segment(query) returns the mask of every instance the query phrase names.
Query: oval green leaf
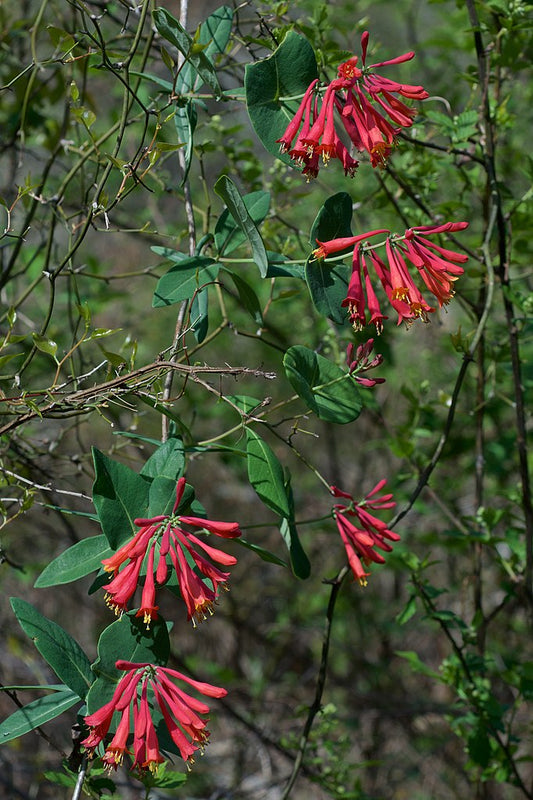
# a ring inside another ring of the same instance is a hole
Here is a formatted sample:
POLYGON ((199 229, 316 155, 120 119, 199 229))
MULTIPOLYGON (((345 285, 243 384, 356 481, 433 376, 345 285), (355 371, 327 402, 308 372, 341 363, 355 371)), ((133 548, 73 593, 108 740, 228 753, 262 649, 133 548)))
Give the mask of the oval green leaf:
POLYGON ((289 517, 291 512, 285 486, 282 466, 274 453, 266 442, 253 430, 247 428, 247 463, 249 480, 258 495, 267 507, 283 517, 289 517))
POLYGON ((19 737, 53 719, 60 715, 76 704, 80 702, 80 698, 76 692, 69 690, 64 691, 58 691, 36 700, 17 710, 0 724, 0 744, 7 742, 19 737))
POLYGON ((65 584, 83 577, 100 568, 102 559, 110 557, 114 552, 110 547, 106 536, 100 535, 86 538, 77 543, 58 556, 47 565, 34 584, 35 588, 42 588, 65 584))

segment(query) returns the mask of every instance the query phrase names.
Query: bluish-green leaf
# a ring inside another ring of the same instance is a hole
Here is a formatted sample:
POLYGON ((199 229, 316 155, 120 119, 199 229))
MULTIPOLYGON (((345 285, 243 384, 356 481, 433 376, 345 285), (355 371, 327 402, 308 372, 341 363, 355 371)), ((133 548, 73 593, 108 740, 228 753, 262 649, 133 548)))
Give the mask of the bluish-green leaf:
POLYGON ((194 295, 191 305, 190 312, 191 327, 194 335, 198 343, 201 343, 205 338, 207 334, 209 321, 208 315, 209 301, 209 296, 207 288, 194 295))
POLYGON ((155 290, 152 303, 153 307, 162 307, 183 301, 191 298, 198 292, 200 288, 216 280, 221 265, 210 257, 200 256, 194 256, 183 259, 160 278, 155 290))
POLYGON ((337 366, 318 354, 303 346, 293 346, 287 351, 283 361, 286 374, 293 388, 319 418, 325 421, 340 424, 351 422, 359 416, 363 406, 360 394, 353 379, 337 366))
POLYGON ((147 516, 150 482, 150 478, 138 474, 128 467, 111 459, 93 447, 93 455, 96 478, 93 487, 93 500, 103 532, 107 538, 110 545, 114 550, 129 538, 136 533, 138 529, 134 524, 134 518, 147 516))
POLYGON ((261 236, 254 222, 247 209, 243 198, 233 181, 226 175, 222 175, 217 181, 214 187, 215 192, 223 199, 233 218, 247 238, 251 246, 254 260, 259 269, 261 276, 265 278, 268 268, 268 256, 261 236))
POLYGON ((177 106, 174 116, 174 122, 178 139, 186 145, 183 154, 185 168, 181 177, 180 186, 183 186, 187 178, 191 162, 193 149, 194 136, 197 120, 197 114, 195 105, 193 101, 189 100, 185 106, 177 106))
POLYGON ((281 159, 286 163, 291 163, 287 154, 280 154, 279 145, 276 140, 281 138, 300 104, 301 98, 312 81, 318 77, 318 70, 314 52, 307 39, 290 30, 280 45, 271 56, 261 61, 246 65, 245 74, 245 88, 248 111, 253 127, 264 146, 271 154, 281 159))
POLYGON ((19 598, 10 598, 11 605, 17 619, 23 630, 32 640, 37 649, 61 681, 80 697, 84 700, 93 679, 89 660, 80 646, 63 628, 38 612, 30 603, 19 598))
POLYGON ((8 742, 25 734, 62 714, 74 705, 80 702, 80 697, 76 692, 69 690, 55 692, 37 699, 16 711, 0 723, 0 744, 8 742))
POLYGON ((267 507, 283 517, 290 517, 290 509, 284 481, 283 470, 279 461, 269 445, 253 430, 247 428, 247 463, 249 480, 258 495, 267 507))
MULTIPOLYGON (((243 243, 248 238, 242 224, 227 207, 222 213, 217 222, 215 229, 215 243, 220 255, 228 255, 243 243)), ((242 201, 249 216, 256 226, 262 223, 268 213, 270 205, 270 193, 262 190, 258 190, 242 196, 242 201)))
POLYGON ((160 35, 176 47, 198 74, 204 83, 209 85, 218 99, 221 95, 221 88, 214 67, 202 49, 197 48, 192 38, 176 19, 166 9, 158 8, 153 11, 154 23, 160 35))
POLYGON ((83 577, 100 568, 102 559, 110 557, 114 551, 110 548, 109 543, 105 535, 98 535, 81 540, 51 561, 39 576, 34 585, 37 589, 69 583, 83 577))

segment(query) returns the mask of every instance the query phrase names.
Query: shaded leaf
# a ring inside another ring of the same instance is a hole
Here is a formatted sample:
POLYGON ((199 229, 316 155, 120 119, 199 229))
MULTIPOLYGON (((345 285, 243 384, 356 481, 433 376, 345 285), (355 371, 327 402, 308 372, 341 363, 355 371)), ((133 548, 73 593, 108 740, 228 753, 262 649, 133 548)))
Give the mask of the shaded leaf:
POLYGON ((23 630, 32 640, 37 649, 61 681, 81 698, 85 699, 89 687, 93 679, 89 660, 80 646, 62 627, 41 614, 29 603, 19 598, 11 598, 10 603, 17 619, 23 630))
MULTIPOLYGON (((222 213, 217 222, 215 229, 215 243, 220 255, 228 255, 248 239, 247 235, 242 226, 227 207, 222 213)), ((270 205, 270 192, 261 190, 242 195, 242 201, 250 217, 255 225, 259 225, 264 220, 268 213, 270 205)))
POLYGON ((0 723, 0 744, 5 743, 19 737, 53 719, 60 715, 80 701, 80 697, 76 692, 69 690, 55 692, 33 701, 22 708, 16 711, 0 723))
POLYGON ((222 175, 217 181, 214 187, 215 192, 224 200, 233 218, 247 238, 251 246, 254 260, 259 269, 261 277, 265 277, 268 269, 268 258, 264 243, 252 217, 250 216, 243 198, 233 181, 226 175, 222 175))
POLYGON ((352 378, 337 366, 318 354, 303 346, 293 346, 287 351, 283 360, 287 377, 295 390, 308 406, 322 420, 339 424, 351 422, 359 416, 363 406, 361 396, 352 378))

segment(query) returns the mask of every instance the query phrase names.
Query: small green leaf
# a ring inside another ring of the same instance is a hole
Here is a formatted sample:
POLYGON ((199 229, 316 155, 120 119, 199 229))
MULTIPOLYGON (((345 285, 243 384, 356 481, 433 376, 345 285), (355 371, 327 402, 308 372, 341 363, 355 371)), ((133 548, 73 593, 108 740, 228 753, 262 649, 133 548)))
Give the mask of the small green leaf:
POLYGON ((23 630, 33 641, 34 645, 61 681, 80 697, 84 700, 93 679, 89 660, 80 646, 61 626, 42 615, 29 603, 19 598, 11 598, 10 603, 17 619, 23 630))
POLYGON ((174 122, 178 138, 185 144, 184 157, 185 168, 181 177, 180 187, 183 186, 187 178, 191 162, 193 150, 193 137, 197 122, 197 114, 195 105, 193 101, 189 100, 185 106, 177 106, 174 116, 174 122))
POLYGON ((290 508, 284 482, 283 470, 279 461, 267 443, 253 430, 247 428, 247 461, 249 481, 262 501, 269 508, 284 518, 290 517, 290 508))
POLYGON ((240 545, 250 550, 260 557, 263 561, 285 567, 289 566, 285 561, 269 551, 240 537, 234 541, 239 545, 240 545))
POLYGON ((36 700, 16 711, 0 723, 0 744, 10 741, 25 734, 62 714, 74 705, 80 702, 80 697, 76 692, 69 690, 55 692, 36 700))
POLYGON ((280 532, 289 551, 291 566, 295 576, 303 580, 307 579, 311 573, 311 565, 307 556, 301 544, 295 522, 294 515, 294 501, 290 478, 290 474, 287 468, 286 472, 287 476, 285 483, 286 492, 289 502, 290 514, 288 518, 282 520, 280 527, 280 532))
POLYGON ((154 23, 160 35, 176 47, 198 74, 204 83, 209 85, 217 98, 221 97, 222 90, 218 81, 214 67, 204 52, 194 47, 194 41, 181 25, 178 20, 165 9, 157 7, 153 12, 154 23))
POLYGON ((39 576, 34 585, 37 588, 42 588, 66 584, 85 576, 101 568, 102 559, 110 557, 114 552, 110 547, 107 539, 103 534, 86 538, 78 542, 51 561, 39 576))
POLYGON ((344 424, 356 420, 364 406, 361 397, 354 381, 349 375, 320 355, 303 346, 295 346, 288 349, 283 360, 287 377, 295 390, 308 406, 323 421, 344 424))
POLYGON ((195 295, 191 303, 190 313, 191 325, 193 332, 198 343, 202 342, 207 334, 208 330, 208 300, 209 296, 206 288, 195 295))
POLYGON ((49 339, 42 335, 34 332, 33 331, 32 336, 35 347, 41 351, 49 355, 57 362, 56 355, 58 347, 57 343, 53 340, 49 339))
MULTIPOLYGON (((207 59, 212 63, 215 56, 224 52, 230 38, 233 20, 233 9, 227 6, 222 6, 211 14, 200 26, 196 42, 203 47, 203 51, 207 59)), ((196 72, 187 62, 182 69, 178 77, 177 88, 178 93, 182 94, 194 91, 199 87, 199 80, 196 72)))
POLYGON ((286 163, 291 163, 287 154, 281 154, 277 140, 283 136, 288 124, 298 109, 302 97, 311 82, 318 77, 318 70, 314 51, 308 40, 293 31, 289 31, 280 45, 271 56, 261 61, 245 65, 245 87, 248 112, 253 126, 260 140, 268 151, 286 163))
POLYGON ((212 258, 201 256, 194 256, 183 259, 160 278, 155 290, 152 303, 153 307, 162 307, 192 298, 201 287, 216 280, 221 265, 212 258))
POLYGON ((222 175, 217 181, 214 187, 215 192, 223 199, 235 221, 239 226, 251 245, 253 258, 260 271, 261 277, 265 277, 268 269, 268 258, 264 243, 255 223, 247 210, 244 200, 236 186, 230 178, 226 175, 222 175))

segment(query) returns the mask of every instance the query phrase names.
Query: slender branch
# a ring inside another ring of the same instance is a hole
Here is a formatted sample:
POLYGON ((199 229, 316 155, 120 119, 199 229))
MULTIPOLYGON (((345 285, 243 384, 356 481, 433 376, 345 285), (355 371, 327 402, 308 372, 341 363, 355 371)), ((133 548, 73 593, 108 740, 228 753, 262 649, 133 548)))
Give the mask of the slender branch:
POLYGON ((323 641, 320 666, 317 681, 314 700, 309 710, 300 741, 298 751, 289 780, 282 795, 280 800, 288 800, 289 796, 301 770, 306 749, 314 720, 321 707, 321 702, 326 680, 328 663, 329 650, 335 606, 341 586, 349 570, 349 566, 344 566, 332 581, 324 581, 332 585, 326 615, 326 623, 323 641))

